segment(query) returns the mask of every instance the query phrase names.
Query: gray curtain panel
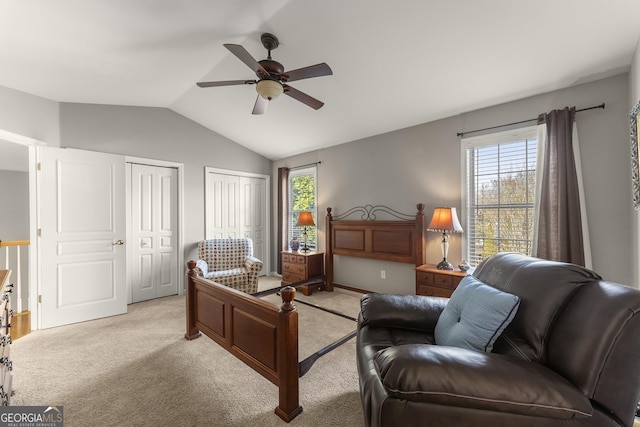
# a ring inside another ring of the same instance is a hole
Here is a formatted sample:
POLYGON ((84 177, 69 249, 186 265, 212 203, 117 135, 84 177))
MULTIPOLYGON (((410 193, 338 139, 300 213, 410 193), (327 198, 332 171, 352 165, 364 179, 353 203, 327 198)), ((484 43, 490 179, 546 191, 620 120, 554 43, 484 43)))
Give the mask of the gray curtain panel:
POLYGON ((544 150, 542 182, 541 186, 537 249, 537 257, 557 261, 570 262, 584 267, 585 263, 578 183, 573 147, 573 127, 575 119, 575 107, 570 108, 566 107, 562 110, 555 110, 539 116, 539 124, 546 123, 546 144, 544 150))
MULTIPOLYGON (((278 168, 278 212, 277 225, 278 223, 277 243, 279 250, 284 250, 288 248, 288 235, 287 237, 288 229, 287 225, 288 213, 288 190, 289 168, 283 167, 278 168)), ((280 255, 278 252, 277 261, 277 273, 282 274, 282 264, 280 255)))

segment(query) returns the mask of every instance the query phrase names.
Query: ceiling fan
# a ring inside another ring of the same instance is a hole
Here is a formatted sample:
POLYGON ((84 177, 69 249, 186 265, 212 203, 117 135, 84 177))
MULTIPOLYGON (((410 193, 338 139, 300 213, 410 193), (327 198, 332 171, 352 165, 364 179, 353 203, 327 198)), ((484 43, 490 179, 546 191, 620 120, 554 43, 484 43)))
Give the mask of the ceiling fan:
POLYGON ((252 114, 257 115, 265 113, 268 103, 283 93, 317 110, 322 107, 324 103, 288 85, 287 82, 328 75, 332 75, 332 70, 326 63, 322 63, 285 72, 284 66, 271 58, 271 51, 277 48, 279 44, 277 37, 268 33, 262 33, 261 42, 268 52, 268 58, 257 62, 243 46, 235 44, 223 44, 226 48, 255 72, 258 80, 239 80, 204 82, 198 82, 197 86, 204 88, 209 87, 250 84, 255 84, 258 95, 253 109, 252 114))

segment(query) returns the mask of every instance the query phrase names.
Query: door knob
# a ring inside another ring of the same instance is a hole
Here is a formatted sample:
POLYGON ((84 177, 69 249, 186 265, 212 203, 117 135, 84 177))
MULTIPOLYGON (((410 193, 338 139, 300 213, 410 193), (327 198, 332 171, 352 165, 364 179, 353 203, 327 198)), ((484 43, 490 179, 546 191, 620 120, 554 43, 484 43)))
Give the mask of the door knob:
POLYGON ((112 245, 124 245, 124 240, 120 239, 120 240, 115 241, 117 242, 112 243, 112 245))

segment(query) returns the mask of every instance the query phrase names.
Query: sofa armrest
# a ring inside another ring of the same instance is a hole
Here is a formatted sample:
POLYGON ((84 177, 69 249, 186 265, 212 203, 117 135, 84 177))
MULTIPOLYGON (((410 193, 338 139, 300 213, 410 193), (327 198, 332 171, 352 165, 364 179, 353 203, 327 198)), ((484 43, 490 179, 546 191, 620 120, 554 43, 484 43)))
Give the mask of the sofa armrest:
POLYGON ((577 388, 557 373, 537 363, 498 354, 480 352, 454 347, 418 344, 408 344, 388 348, 377 352, 374 358, 374 364, 382 384, 389 395, 403 400, 510 413, 567 420, 590 417, 593 409, 588 398, 577 388))
POLYGON ((263 262, 257 258, 253 257, 247 257, 245 261, 245 267, 247 268, 249 272, 253 273, 257 273, 261 270, 263 266, 263 262))
POLYGON ((199 259, 198 261, 197 259, 195 271, 197 275, 205 277, 208 273, 208 266, 207 262, 201 259, 199 259))
POLYGON ((364 295, 361 299, 361 305, 360 326, 402 328, 420 330, 433 331, 441 313, 448 302, 448 298, 407 295, 400 295, 376 293, 364 295))

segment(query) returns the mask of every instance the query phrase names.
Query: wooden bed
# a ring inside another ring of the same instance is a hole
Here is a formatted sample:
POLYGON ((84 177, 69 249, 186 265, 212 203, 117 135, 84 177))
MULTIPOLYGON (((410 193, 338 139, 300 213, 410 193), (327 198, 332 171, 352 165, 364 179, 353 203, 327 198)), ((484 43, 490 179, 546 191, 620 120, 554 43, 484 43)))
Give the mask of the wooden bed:
MULTIPOLYGON (((306 374, 312 366, 320 357, 336 348, 355 336, 355 331, 324 347, 302 361, 298 363, 298 313, 293 302, 296 294, 295 287, 312 283, 319 278, 314 278, 284 287, 272 289, 254 294, 247 294, 196 275, 196 261, 188 261, 186 312, 186 339, 191 340, 198 338, 203 333, 278 387, 279 391, 279 403, 274 412, 284 421, 289 422, 303 411, 299 403, 299 378, 306 374), (282 304, 277 306, 261 299, 261 296, 279 292, 282 298, 282 304)), ((356 321, 354 318, 332 310, 307 303, 315 308, 356 321)))
MULTIPOLYGON (((416 216, 405 215, 383 206, 368 206, 354 208, 336 217, 332 217, 332 208, 327 208, 326 229, 327 241, 325 259, 325 276, 254 294, 247 294, 198 276, 195 261, 188 261, 186 312, 186 339, 191 340, 198 338, 203 333, 278 387, 280 399, 274 413, 288 423, 303 411, 299 403, 299 380, 311 367, 318 358, 353 338, 356 330, 311 355, 303 361, 298 362, 298 313, 294 304, 295 288, 319 281, 325 281, 324 290, 333 290, 333 255, 342 255, 410 263, 420 265, 424 263, 424 205, 419 203, 416 216), (283 301, 279 307, 261 299, 261 295, 280 292, 283 301), (376 214, 383 212, 399 220, 376 220, 376 214), (346 220, 346 218, 360 213, 360 220, 346 220)), ((355 321, 355 318, 302 301, 296 301, 355 321)))
POLYGON ((187 289, 186 338, 192 340, 200 337, 202 332, 236 357, 248 365, 279 388, 279 403, 275 410, 276 414, 285 421, 289 422, 303 411, 299 403, 298 332, 298 314, 292 302, 295 296, 295 289, 291 287, 282 288, 281 293, 284 302, 278 307, 257 297, 197 276, 195 271, 196 261, 188 261, 187 289))
POLYGON ((334 277, 333 266, 334 262, 333 257, 337 255, 382 260, 414 264, 416 266, 425 264, 425 233, 426 227, 424 210, 425 205, 421 203, 417 205, 417 211, 415 215, 403 214, 385 206, 377 205, 369 205, 354 207, 339 215, 333 215, 332 208, 327 208, 325 231, 326 242, 325 249, 325 273, 326 279, 325 290, 332 291, 334 277), (396 220, 376 220, 381 213, 396 220))

